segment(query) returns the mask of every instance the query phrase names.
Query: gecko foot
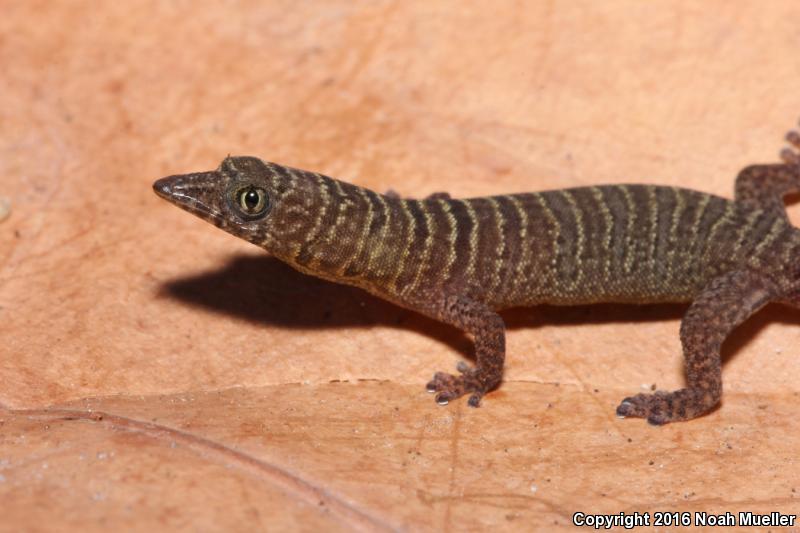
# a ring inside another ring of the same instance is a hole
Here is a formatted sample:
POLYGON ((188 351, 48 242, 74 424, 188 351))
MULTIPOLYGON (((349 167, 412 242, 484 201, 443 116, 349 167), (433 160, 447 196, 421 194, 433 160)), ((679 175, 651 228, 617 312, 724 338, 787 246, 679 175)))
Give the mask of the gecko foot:
POLYGON ((622 417, 633 417, 646 418, 648 422, 653 425, 662 425, 672 420, 667 413, 672 411, 672 407, 667 398, 669 394, 663 391, 658 391, 653 394, 641 394, 623 399, 616 411, 617 416, 622 417))
POLYGON ((618 417, 634 417, 645 418, 651 425, 662 425, 673 421, 688 420, 704 414, 713 408, 719 401, 719 391, 696 389, 688 389, 684 388, 673 392, 659 391, 652 394, 641 394, 623 399, 615 411, 618 417))
POLYGON ((456 369, 461 373, 461 377, 442 372, 437 372, 432 379, 426 386, 428 392, 436 393, 435 401, 440 405, 446 405, 450 401, 458 398, 469 392, 473 393, 470 397, 468 403, 470 407, 479 407, 481 398, 487 392, 476 377, 476 371, 463 362, 459 362, 456 369))

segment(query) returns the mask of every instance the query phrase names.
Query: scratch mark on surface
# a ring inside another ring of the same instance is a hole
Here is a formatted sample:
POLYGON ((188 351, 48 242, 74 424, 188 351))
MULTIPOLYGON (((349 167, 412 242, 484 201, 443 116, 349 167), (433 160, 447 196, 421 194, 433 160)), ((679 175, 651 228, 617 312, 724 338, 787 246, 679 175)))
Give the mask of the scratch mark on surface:
POLYGON ((355 529, 363 531, 398 531, 396 528, 340 499, 326 490, 289 472, 278 466, 258 459, 248 454, 218 442, 162 425, 99 411, 87 411, 63 409, 20 409, 8 411, 13 414, 27 417, 69 421, 76 420, 100 423, 108 428, 142 434, 159 441, 177 442, 196 452, 215 455, 223 462, 267 479, 284 489, 299 496, 311 506, 317 507, 322 503, 334 514, 355 529))

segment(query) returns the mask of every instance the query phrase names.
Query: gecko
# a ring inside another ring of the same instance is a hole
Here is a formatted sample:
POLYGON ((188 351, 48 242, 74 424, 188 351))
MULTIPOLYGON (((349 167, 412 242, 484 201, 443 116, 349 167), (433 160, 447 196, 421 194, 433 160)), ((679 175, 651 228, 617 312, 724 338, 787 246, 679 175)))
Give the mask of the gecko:
POLYGON ((260 247, 302 273, 363 289, 374 295, 457 328, 472 336, 476 364, 458 363, 456 375, 437 371, 426 387, 440 405, 469 394, 468 405, 474 407, 501 382, 505 357, 505 324, 498 312, 509 307, 544 305, 690 303, 679 325, 687 386, 677 390, 642 393, 623 399, 615 411, 619 417, 640 417, 654 425, 689 420, 709 412, 721 401, 722 387, 720 347, 731 331, 770 301, 800 308, 800 231, 789 223, 783 199, 786 194, 800 191, 800 132, 790 131, 779 163, 746 166, 736 177, 733 200, 686 188, 639 184, 602 185, 463 199, 440 192, 423 199, 404 199, 395 194, 382 194, 316 173, 244 156, 227 156, 216 170, 169 176, 156 181, 152 187, 158 196, 230 233, 260 247))

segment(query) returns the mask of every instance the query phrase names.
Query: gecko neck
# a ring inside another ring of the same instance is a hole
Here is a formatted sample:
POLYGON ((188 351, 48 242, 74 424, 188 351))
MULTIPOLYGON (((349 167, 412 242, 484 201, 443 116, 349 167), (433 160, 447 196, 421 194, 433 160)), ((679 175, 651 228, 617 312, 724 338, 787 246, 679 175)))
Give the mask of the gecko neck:
MULTIPOLYGON (((291 199, 294 208, 286 212, 301 213, 295 218, 288 216, 279 224, 287 232, 274 242, 280 246, 264 246, 272 253, 299 271, 333 281, 358 286, 374 292, 377 286, 384 288, 393 266, 397 261, 398 236, 402 233, 402 214, 400 204, 405 201, 378 194, 366 189, 316 174, 305 173, 297 176, 299 184, 291 199)), ((381 294, 388 295, 386 290, 380 290, 381 294)))

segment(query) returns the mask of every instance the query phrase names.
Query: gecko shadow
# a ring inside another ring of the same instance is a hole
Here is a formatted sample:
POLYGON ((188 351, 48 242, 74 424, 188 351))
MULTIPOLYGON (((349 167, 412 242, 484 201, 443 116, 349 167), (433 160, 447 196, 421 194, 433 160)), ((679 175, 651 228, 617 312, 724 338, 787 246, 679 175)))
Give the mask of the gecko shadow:
MULTIPOLYGON (((267 256, 240 255, 232 258, 223 268, 165 282, 160 294, 200 307, 213 310, 255 323, 293 329, 392 327, 417 332, 443 343, 467 358, 474 358, 471 341, 458 329, 397 306, 354 287, 329 282, 300 273, 277 259, 267 256)), ((533 307, 509 309, 501 313, 509 330, 541 326, 570 327, 595 324, 628 323, 680 320, 689 304, 657 304, 637 305, 615 304, 595 304, 578 306, 561 306, 541 305, 533 307)), ((800 326, 800 313, 785 306, 769 305, 739 327, 730 335, 722 349, 723 362, 745 346, 767 325, 775 322, 800 326)), ((631 364, 636 360, 635 348, 631 348, 631 364)))
POLYGON ((466 356, 472 353, 471 342, 463 333, 456 329, 376 297, 358 288, 325 281, 299 272, 273 257, 241 255, 232 258, 223 268, 169 281, 161 287, 161 294, 200 307, 213 310, 254 323, 292 329, 346 328, 395 327, 417 332, 439 341, 466 356))

